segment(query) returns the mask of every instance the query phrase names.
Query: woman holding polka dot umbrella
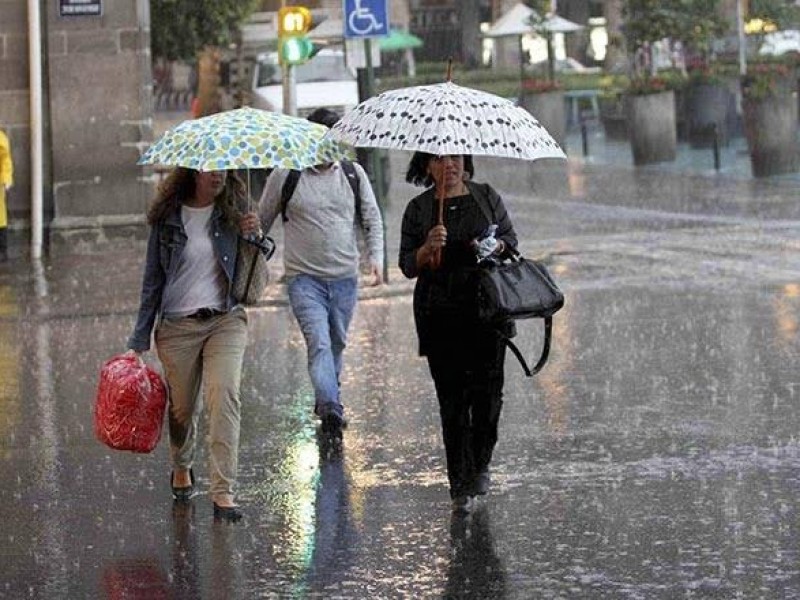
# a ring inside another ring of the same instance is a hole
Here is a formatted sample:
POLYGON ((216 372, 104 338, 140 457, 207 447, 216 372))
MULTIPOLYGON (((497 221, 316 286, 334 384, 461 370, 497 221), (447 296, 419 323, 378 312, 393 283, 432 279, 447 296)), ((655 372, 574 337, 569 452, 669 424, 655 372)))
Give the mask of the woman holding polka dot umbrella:
POLYGON ((503 392, 506 339, 513 335, 512 321, 500 327, 482 322, 478 315, 476 272, 479 260, 507 257, 515 252, 518 237, 500 195, 487 184, 474 182, 473 154, 532 160, 542 158, 565 158, 564 152, 532 115, 507 100, 473 89, 446 83, 387 91, 356 106, 332 128, 331 137, 355 146, 409 150, 414 151, 406 176, 408 182, 424 187, 425 191, 410 200, 404 212, 398 263, 405 276, 416 279, 413 308, 420 354, 426 358, 434 382, 441 421, 452 510, 458 516, 472 512, 476 497, 487 495, 490 485, 489 466, 497 439, 503 392))

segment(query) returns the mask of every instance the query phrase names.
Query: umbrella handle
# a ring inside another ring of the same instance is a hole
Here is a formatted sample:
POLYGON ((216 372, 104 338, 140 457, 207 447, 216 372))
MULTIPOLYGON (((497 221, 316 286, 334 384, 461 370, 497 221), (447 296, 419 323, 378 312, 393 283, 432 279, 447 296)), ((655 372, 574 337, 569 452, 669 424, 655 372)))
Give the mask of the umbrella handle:
MULTIPOLYGON (((445 199, 444 189, 437 186, 437 200, 438 204, 437 211, 437 225, 443 225, 443 219, 445 199)), ((442 258, 442 252, 441 248, 437 248, 433 253, 430 264, 432 269, 437 269, 441 266, 442 258)))

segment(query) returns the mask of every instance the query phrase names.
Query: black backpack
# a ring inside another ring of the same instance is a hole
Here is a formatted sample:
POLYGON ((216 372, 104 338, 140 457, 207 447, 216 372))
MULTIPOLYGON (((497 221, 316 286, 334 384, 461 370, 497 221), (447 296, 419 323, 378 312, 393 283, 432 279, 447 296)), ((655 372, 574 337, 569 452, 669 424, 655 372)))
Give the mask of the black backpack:
MULTIPOLYGON (((359 178, 354 165, 351 161, 343 160, 340 163, 354 194, 356 215, 358 223, 362 223, 361 205, 360 184, 359 178)), ((283 222, 289 221, 286 213, 288 204, 298 184, 301 173, 301 171, 292 169, 288 173, 281 190, 281 213, 283 222)))

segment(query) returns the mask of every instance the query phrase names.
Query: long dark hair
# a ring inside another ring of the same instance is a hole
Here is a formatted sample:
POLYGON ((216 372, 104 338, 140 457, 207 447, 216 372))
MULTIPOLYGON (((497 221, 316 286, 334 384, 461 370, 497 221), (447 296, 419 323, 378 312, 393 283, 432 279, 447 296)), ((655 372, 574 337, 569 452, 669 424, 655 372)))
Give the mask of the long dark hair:
MULTIPOLYGON (((414 185, 428 187, 433 186, 435 182, 428 172, 428 164, 436 155, 420 151, 416 151, 410 160, 406 175, 406 181, 414 185)), ((468 154, 462 155, 464 166, 464 170, 468 175, 471 180, 474 175, 474 166, 472 156, 468 154)))
MULTIPOLYGON (((193 197, 196 190, 196 177, 199 171, 182 167, 175 167, 165 180, 159 184, 157 193, 147 213, 147 223, 153 225, 162 220, 171 212, 176 210, 183 200, 193 197)), ((215 199, 215 203, 219 206, 222 211, 224 220, 231 224, 237 223, 245 207, 247 198, 245 185, 241 178, 231 170, 227 175, 224 188, 215 199)))

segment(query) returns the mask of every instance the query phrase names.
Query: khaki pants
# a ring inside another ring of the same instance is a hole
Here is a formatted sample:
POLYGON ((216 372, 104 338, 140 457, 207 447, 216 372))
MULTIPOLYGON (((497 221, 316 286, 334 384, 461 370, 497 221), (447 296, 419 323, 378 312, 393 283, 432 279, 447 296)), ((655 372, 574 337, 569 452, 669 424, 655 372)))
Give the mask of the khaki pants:
POLYGON ((193 464, 198 422, 203 404, 200 394, 201 381, 209 414, 211 500, 219 502, 232 501, 238 466, 238 452, 240 428, 240 383, 243 357, 247 340, 247 316, 243 308, 239 307, 226 314, 202 320, 183 318, 161 321, 155 331, 155 343, 158 355, 163 366, 169 391, 169 433, 172 461, 176 469, 190 469, 193 464))

